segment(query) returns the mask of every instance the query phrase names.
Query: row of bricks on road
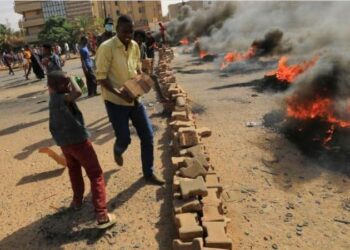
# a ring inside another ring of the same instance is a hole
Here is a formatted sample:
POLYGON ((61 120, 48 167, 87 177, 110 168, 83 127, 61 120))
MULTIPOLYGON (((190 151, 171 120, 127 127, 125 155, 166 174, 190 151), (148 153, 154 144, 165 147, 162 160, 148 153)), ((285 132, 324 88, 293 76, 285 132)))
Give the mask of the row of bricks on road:
POLYGON ((203 145, 202 138, 210 136, 212 132, 207 128, 198 128, 192 112, 187 94, 181 86, 176 82, 176 78, 171 70, 170 63, 175 56, 171 48, 164 48, 159 50, 159 59, 158 66, 155 70, 158 77, 158 85, 161 95, 165 98, 164 107, 167 111, 172 111, 170 124, 173 134, 172 142, 173 152, 172 163, 174 168, 173 185, 173 203, 175 224, 177 228, 178 238, 173 240, 173 250, 207 250, 232 249, 232 241, 227 235, 226 227, 229 219, 224 216, 226 212, 226 207, 222 204, 221 196, 223 188, 220 183, 220 179, 211 163, 206 147, 203 145))

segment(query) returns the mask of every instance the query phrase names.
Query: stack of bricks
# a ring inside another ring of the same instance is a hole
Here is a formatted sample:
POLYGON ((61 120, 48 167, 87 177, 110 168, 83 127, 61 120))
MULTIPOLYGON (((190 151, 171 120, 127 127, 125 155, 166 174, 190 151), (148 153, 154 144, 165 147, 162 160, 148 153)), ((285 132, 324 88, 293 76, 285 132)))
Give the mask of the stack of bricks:
POLYGON ((173 51, 169 48, 164 48, 159 50, 159 60, 156 72, 159 79, 158 83, 161 94, 168 101, 164 103, 165 107, 172 110, 169 126, 172 128, 172 142, 173 152, 172 163, 174 171, 173 182, 173 207, 174 217, 178 238, 173 240, 173 250, 209 250, 232 249, 232 241, 227 235, 226 227, 229 220, 225 215, 226 211, 221 199, 223 188, 220 182, 220 177, 215 173, 215 168, 210 162, 209 155, 203 142, 203 138, 211 136, 211 131, 207 128, 198 128, 188 100, 187 94, 181 86, 176 82, 176 78, 171 70, 170 63, 174 56, 173 51))
POLYGON ((143 59, 142 62, 142 71, 149 75, 151 75, 153 71, 153 59, 143 59))

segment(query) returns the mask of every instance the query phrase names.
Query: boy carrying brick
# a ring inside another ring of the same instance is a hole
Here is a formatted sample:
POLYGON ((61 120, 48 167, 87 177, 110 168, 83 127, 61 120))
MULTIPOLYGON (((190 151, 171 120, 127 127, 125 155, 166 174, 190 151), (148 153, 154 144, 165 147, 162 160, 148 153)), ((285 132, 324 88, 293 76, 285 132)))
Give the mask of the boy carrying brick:
POLYGON ((116 223, 116 218, 114 214, 107 213, 106 202, 105 184, 102 170, 95 152, 89 139, 89 134, 84 125, 83 117, 75 101, 82 94, 80 89, 73 77, 67 77, 66 73, 61 71, 53 71, 48 74, 48 85, 51 90, 49 106, 50 118, 50 131, 57 145, 60 146, 66 159, 71 183, 73 191, 73 198, 71 206, 74 210, 78 210, 83 206, 84 184, 82 173, 82 167, 84 167, 91 184, 92 201, 95 208, 97 223, 97 227, 102 229, 107 228, 116 223))

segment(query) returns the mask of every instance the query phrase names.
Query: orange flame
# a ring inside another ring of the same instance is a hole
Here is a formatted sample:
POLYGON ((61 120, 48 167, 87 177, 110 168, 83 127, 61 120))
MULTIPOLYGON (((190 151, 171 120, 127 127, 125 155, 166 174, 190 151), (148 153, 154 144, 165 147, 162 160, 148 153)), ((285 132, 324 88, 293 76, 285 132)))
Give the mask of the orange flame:
POLYGON ((297 76, 301 74, 310 68, 316 63, 319 58, 320 57, 316 56, 309 61, 306 61, 300 64, 297 64, 288 66, 287 63, 288 59, 286 56, 282 56, 279 60, 277 70, 272 71, 266 74, 267 76, 271 76, 275 75, 278 80, 283 81, 290 83, 291 83, 295 80, 297 76))
POLYGON ((335 115, 334 105, 333 101, 329 98, 316 97, 316 98, 307 102, 302 103, 296 96, 292 96, 287 99, 287 116, 295 119, 302 120, 307 120, 320 119, 329 123, 330 127, 327 132, 327 137, 323 141, 323 145, 332 140, 332 137, 336 126, 343 128, 350 128, 350 120, 344 120, 337 118, 336 113, 335 115))
POLYGON ((221 65, 221 68, 219 69, 223 70, 228 67, 228 66, 234 62, 240 61, 247 60, 253 57, 256 53, 256 48, 252 46, 244 53, 240 53, 236 51, 230 52, 225 55, 224 60, 221 65))
POLYGON ((188 38, 184 38, 180 40, 181 45, 185 46, 189 45, 189 42, 188 38))
POLYGON ((208 56, 208 52, 207 52, 203 50, 202 49, 199 53, 199 56, 202 60, 207 54, 208 56))

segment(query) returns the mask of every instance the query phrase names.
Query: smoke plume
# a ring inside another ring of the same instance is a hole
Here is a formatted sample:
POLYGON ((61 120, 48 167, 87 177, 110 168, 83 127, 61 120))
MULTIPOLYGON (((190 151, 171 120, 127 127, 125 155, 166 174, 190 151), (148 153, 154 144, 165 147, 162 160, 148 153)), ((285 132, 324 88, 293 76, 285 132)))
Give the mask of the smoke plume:
MULTIPOLYGON (((346 17, 350 8, 350 2, 237 2, 236 7, 235 14, 226 19, 222 26, 216 29, 212 29, 209 35, 201 39, 201 44, 215 52, 219 52, 233 50, 246 50, 251 44, 255 40, 265 36, 270 30, 279 30, 284 33, 282 38, 281 33, 277 36, 270 37, 269 41, 273 44, 277 41, 285 47, 289 48, 293 47, 293 53, 297 54, 314 53, 324 49, 335 48, 346 48, 350 38, 350 19, 346 17)), ((217 3, 218 6, 223 3, 217 3)))
POLYGON ((350 93, 350 57, 348 56, 331 53, 320 58, 316 65, 298 77, 291 90, 288 95, 294 98, 293 102, 298 105, 308 105, 308 103, 321 99, 329 99, 332 103, 330 112, 333 112, 340 119, 349 120, 350 106, 348 100, 350 93))
POLYGON ((229 2, 222 2, 216 3, 211 8, 207 9, 202 9, 195 11, 192 10, 191 7, 186 5, 182 7, 180 15, 178 19, 171 20, 167 26, 167 31, 170 41, 178 41, 185 37, 189 38, 194 39, 201 36, 208 35, 212 32, 221 28, 226 19, 230 18, 234 13, 236 8, 235 3, 229 2))

